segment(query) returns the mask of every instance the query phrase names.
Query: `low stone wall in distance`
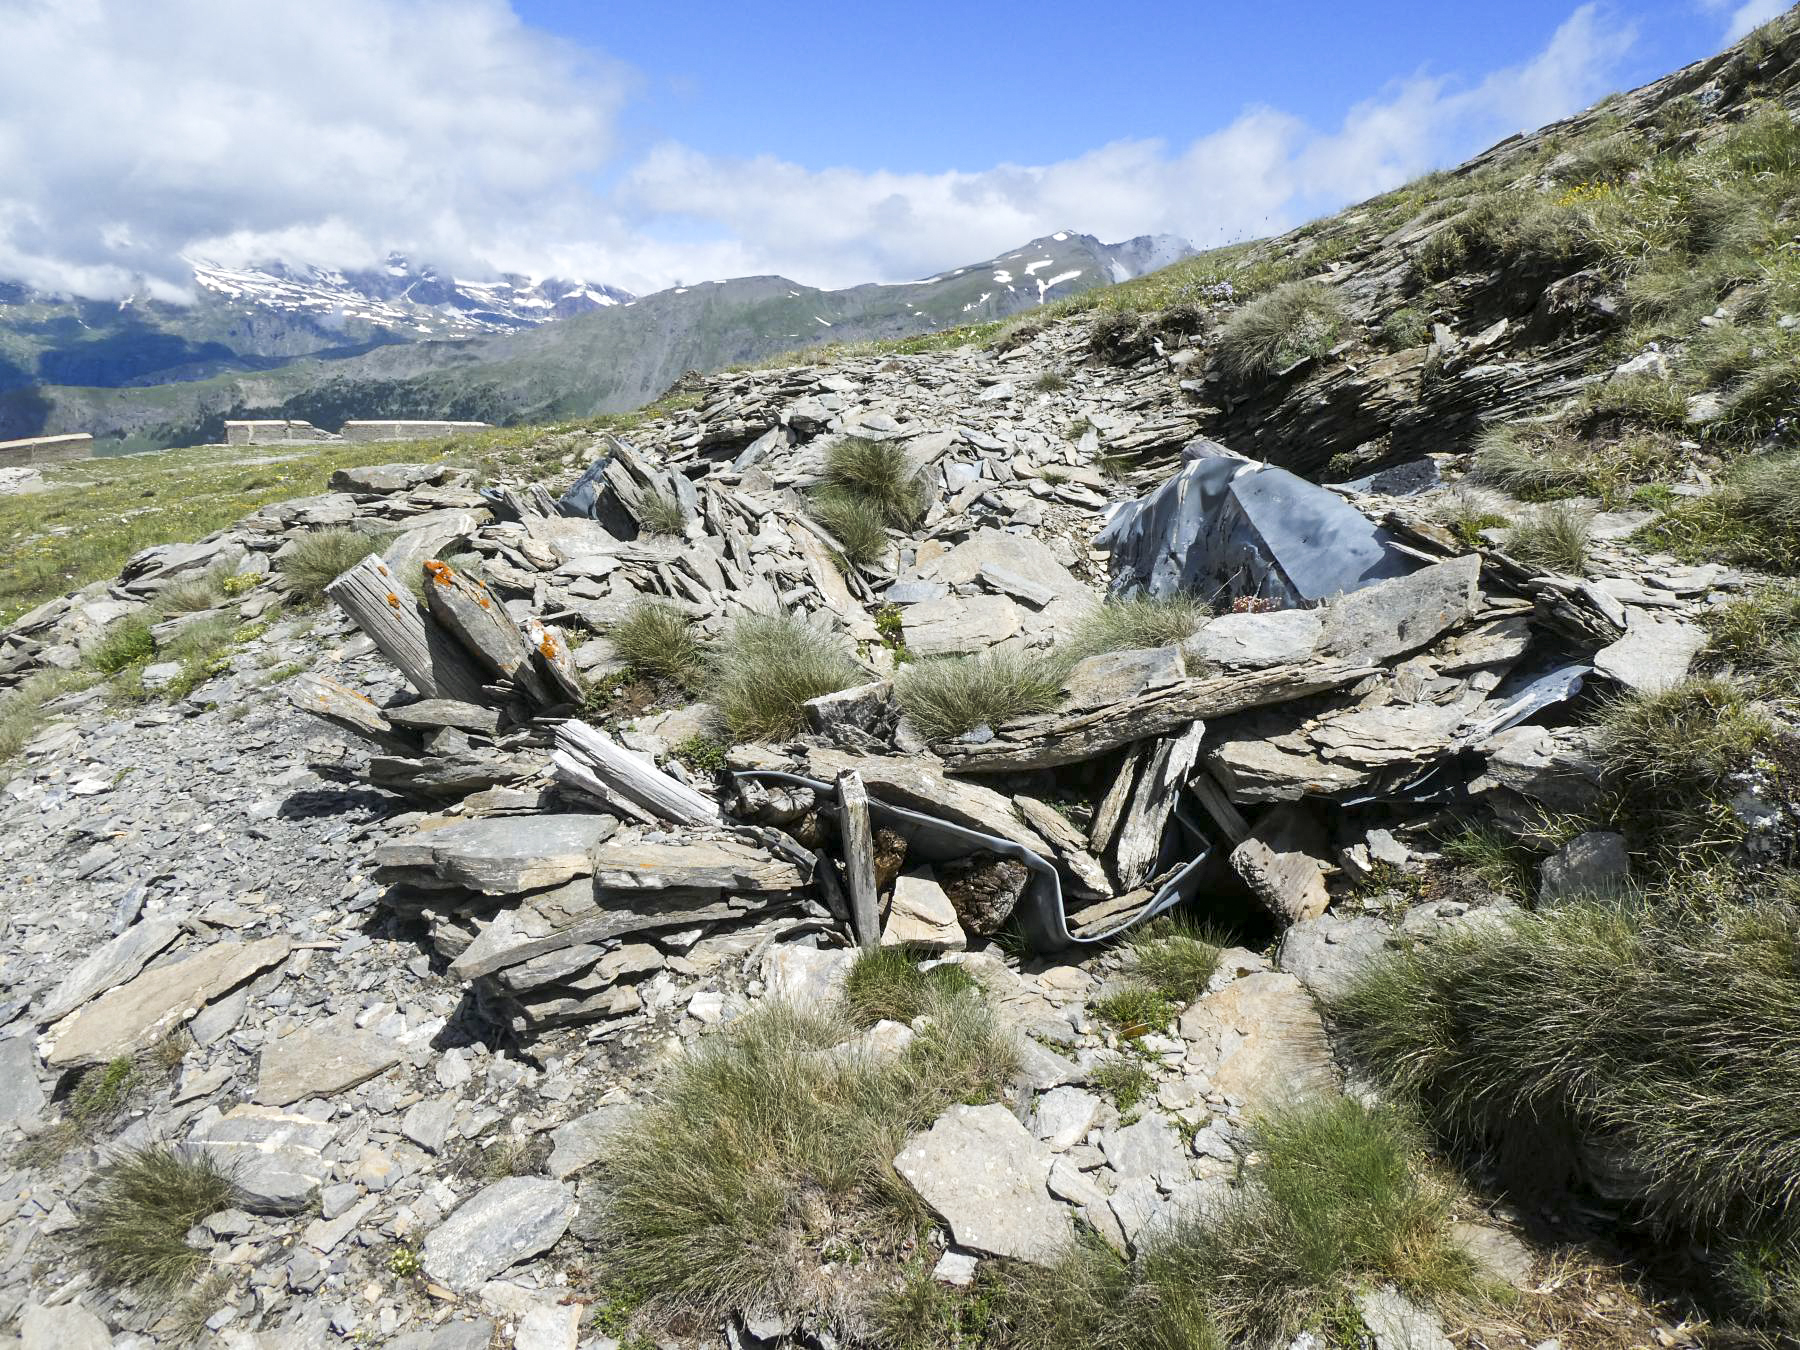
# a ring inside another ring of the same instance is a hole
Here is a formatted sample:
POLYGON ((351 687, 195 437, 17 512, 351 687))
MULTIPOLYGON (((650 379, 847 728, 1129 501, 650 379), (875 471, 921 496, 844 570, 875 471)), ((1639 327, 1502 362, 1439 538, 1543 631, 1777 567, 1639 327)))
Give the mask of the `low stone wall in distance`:
POLYGON ((328 441, 338 437, 303 420, 291 419, 259 419, 255 420, 229 420, 225 422, 226 444, 233 445, 328 441))
POLYGON ((358 420, 344 422, 341 433, 344 440, 352 442, 400 441, 458 435, 490 429, 491 424, 476 421, 390 420, 358 420))
POLYGON ((67 434, 0 441, 0 467, 8 467, 54 463, 89 458, 93 453, 93 437, 87 433, 67 434))

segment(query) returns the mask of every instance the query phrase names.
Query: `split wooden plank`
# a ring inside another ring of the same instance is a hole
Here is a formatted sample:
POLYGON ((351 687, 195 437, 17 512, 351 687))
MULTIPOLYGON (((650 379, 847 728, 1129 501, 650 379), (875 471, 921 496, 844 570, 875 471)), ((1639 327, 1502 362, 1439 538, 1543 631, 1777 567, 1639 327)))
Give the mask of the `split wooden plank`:
POLYGON ((1015 719, 995 727, 995 738, 982 744, 942 741, 932 747, 952 772, 971 773, 1011 772, 1054 767, 1096 758, 1131 742, 1175 734, 1188 724, 1258 707, 1290 701, 1349 684, 1376 672, 1374 667, 1328 662, 1305 662, 1254 671, 1180 680, 1110 705, 1071 713, 1051 713, 1015 719))
POLYGON ((532 661, 535 669, 546 685, 560 695, 559 701, 580 704, 585 694, 568 641, 559 628, 532 617, 526 620, 525 634, 532 650, 532 661))
POLYGON ((723 819, 715 802, 657 769, 654 765, 614 742, 609 736, 573 718, 557 728, 554 761, 558 776, 607 802, 622 801, 632 804, 638 817, 647 812, 661 821, 681 825, 719 825, 723 819))
POLYGON ((482 703, 484 674, 464 648, 423 609, 378 555, 372 553, 326 586, 326 593, 346 613, 423 697, 482 703))
POLYGON ((1089 847, 1096 854, 1106 854, 1112 843, 1148 750, 1146 745, 1139 743, 1128 748, 1112 781, 1097 807, 1090 822, 1089 847))
POLYGON ((1178 801, 1180 790, 1192 774, 1205 727, 1197 720, 1178 736, 1161 738, 1152 748, 1137 779, 1114 841, 1113 871, 1120 888, 1129 890, 1144 883, 1156 868, 1167 826, 1178 801))
POLYGON ((874 850, 868 793, 860 774, 853 769, 838 774, 836 781, 841 845, 850 903, 851 922, 858 945, 865 948, 877 946, 881 937, 874 850))

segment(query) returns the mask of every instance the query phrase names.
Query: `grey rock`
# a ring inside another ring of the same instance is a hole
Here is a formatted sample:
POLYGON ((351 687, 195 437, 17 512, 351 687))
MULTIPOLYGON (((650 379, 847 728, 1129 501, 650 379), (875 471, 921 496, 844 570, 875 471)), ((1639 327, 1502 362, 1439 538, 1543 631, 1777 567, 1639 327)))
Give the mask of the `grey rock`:
POLYGON ((1343 993, 1368 966, 1388 950, 1391 930, 1380 920, 1368 917, 1327 914, 1289 928, 1282 939, 1277 958, 1280 969, 1299 978, 1315 996, 1329 1000, 1343 993))
POLYGON ((20 1350, 111 1350, 113 1342, 104 1322, 79 1302, 71 1302, 52 1307, 33 1304, 27 1306, 20 1318, 20 1350))
POLYGON ((553 1178, 560 1180, 575 1174, 590 1165, 599 1158, 607 1141, 630 1114, 631 1108, 625 1102, 602 1106, 551 1131, 553 1149, 545 1168, 553 1178))
POLYGON ((1510 1230, 1482 1223, 1456 1222, 1450 1226, 1450 1241, 1464 1251, 1475 1263, 1479 1271, 1488 1278, 1521 1289, 1531 1288, 1535 1259, 1532 1249, 1510 1230))
POLYGON ((584 1305, 573 1302, 536 1301, 519 1318, 514 1331, 513 1350, 576 1350, 584 1305))
POLYGON ((1021 611, 1014 601, 1002 595, 980 595, 967 597, 951 596, 906 607, 902 616, 902 635, 908 651, 921 656, 944 655, 983 650, 1022 633, 1021 611))
POLYGON ((575 1212, 574 1192, 562 1182, 540 1178, 510 1177, 489 1185, 465 1203, 427 1237, 421 1249, 421 1263, 427 1274, 453 1291, 468 1292, 506 1268, 549 1249, 562 1236, 575 1212))
POLYGON ((38 1118, 47 1098, 38 1076, 37 1058, 29 1037, 17 1036, 0 1041, 0 1127, 38 1118))
POLYGON ((1342 1084, 1317 1008, 1298 980, 1290 974, 1276 972, 1247 975, 1202 998, 1181 1016, 1180 1035, 1190 1043, 1188 1065, 1210 1080, 1219 1093, 1241 1100, 1255 1110, 1277 1109, 1300 1100, 1337 1093, 1342 1084))
POLYGON ((1319 643, 1325 626, 1319 610, 1291 609, 1264 613, 1226 613, 1211 620, 1181 646, 1191 670, 1212 666, 1259 669, 1305 660, 1319 643))
POLYGON ((1058 1086, 1038 1097, 1034 1107, 1033 1128, 1038 1137, 1053 1151, 1062 1152, 1085 1139, 1105 1105, 1101 1097, 1077 1087, 1058 1086))
POLYGON ((335 1134, 333 1127, 300 1115, 252 1105, 240 1105, 222 1117, 198 1128, 191 1139, 234 1177, 240 1207, 259 1214, 290 1214, 302 1211, 331 1170, 322 1153, 335 1134))
POLYGON ((1160 1206, 1160 1195, 1155 1180, 1147 1175, 1123 1179, 1108 1199, 1108 1206, 1127 1244, 1133 1245, 1155 1217, 1160 1206))
POLYGON ((1058 711, 1069 712, 1110 707, 1150 690, 1178 682, 1188 673, 1180 648, 1164 647, 1108 652, 1085 658, 1074 666, 1065 680, 1065 696, 1058 711))
POLYGON ((1594 658, 1595 670, 1631 690, 1649 693, 1668 689, 1686 677, 1694 659, 1707 643, 1705 630, 1679 620, 1654 618, 1646 609, 1628 609, 1628 625, 1624 636, 1599 651, 1594 658))
POLYGON ((1441 1323, 1434 1313, 1417 1305, 1390 1285, 1357 1293, 1355 1299, 1359 1314, 1375 1341, 1377 1350, 1453 1350, 1453 1344, 1444 1333, 1441 1323))
POLYGON ((190 1018, 209 1001, 287 957, 292 945, 289 938, 280 935, 248 943, 219 942, 180 962, 152 969, 114 988, 65 1017, 52 1029, 55 1042, 47 1061, 53 1068, 103 1062, 150 1047, 190 1018))
POLYGON ((488 1350, 493 1341, 495 1328, 491 1319, 483 1317, 466 1320, 451 1322, 438 1329, 431 1337, 429 1350, 488 1350))
POLYGON ((945 1220, 957 1245, 992 1255, 1039 1263, 1051 1262, 1073 1237, 1068 1212, 1050 1196, 1047 1186, 1051 1155, 1003 1105, 992 1104, 978 1107, 956 1106, 940 1116, 930 1129, 910 1138, 894 1161, 895 1168, 929 1206, 945 1220))
POLYGON ((330 1096, 353 1087, 393 1067, 400 1059, 399 1048, 385 1038, 370 1032, 337 1032, 303 1029, 264 1046, 254 1100, 262 1105, 283 1106, 311 1097, 330 1096))
POLYGON ((1626 890, 1630 883, 1631 865, 1624 835, 1608 831, 1587 831, 1571 839, 1543 863, 1540 870, 1540 900, 1554 901, 1584 896, 1603 897, 1616 896, 1626 890))
POLYGON ((1133 1124, 1105 1131, 1101 1137, 1101 1147, 1110 1166, 1123 1178, 1185 1176, 1187 1171, 1187 1152, 1176 1129, 1165 1116, 1155 1112, 1146 1112, 1133 1124))
POLYGON ((933 1278, 952 1287, 965 1288, 972 1284, 979 1262, 975 1254, 951 1248, 946 1250, 933 1269, 933 1278))
POLYGON ((1474 612, 1481 561, 1479 554, 1469 554, 1354 591, 1334 602, 1327 612, 1318 651, 1320 657, 1352 658, 1364 664, 1380 664, 1429 644, 1442 633, 1468 620, 1474 612))
POLYGON ((895 881, 887 919, 880 938, 882 945, 916 946, 931 951, 961 951, 967 947, 967 938, 958 920, 957 912, 949 897, 928 869, 901 874, 895 881))
POLYGON ((61 981, 48 1000, 39 1020, 46 1023, 59 1020, 79 1006, 137 975, 152 958, 172 944, 183 931, 181 924, 169 918, 153 918, 134 925, 78 962, 61 981))
POLYGON ((457 1103, 453 1098, 442 1097, 418 1102, 408 1109, 401 1122, 401 1134, 434 1155, 442 1152, 455 1117, 457 1103))
POLYGON ((423 869, 438 878, 490 894, 505 895, 559 885, 594 872, 594 851, 618 829, 617 819, 606 815, 560 814, 475 819, 420 833, 379 847, 375 853, 376 866, 393 869, 423 869))

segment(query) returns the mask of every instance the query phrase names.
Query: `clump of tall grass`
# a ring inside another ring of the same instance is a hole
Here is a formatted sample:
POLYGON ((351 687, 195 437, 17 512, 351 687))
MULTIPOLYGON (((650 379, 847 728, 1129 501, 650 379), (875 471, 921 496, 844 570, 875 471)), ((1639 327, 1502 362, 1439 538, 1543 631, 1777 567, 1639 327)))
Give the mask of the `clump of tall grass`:
POLYGON ((104 1165, 88 1189, 78 1217, 77 1241, 94 1269, 106 1282, 129 1286, 156 1305, 166 1304, 182 1291, 207 1257, 204 1251, 188 1245, 187 1232, 204 1217, 228 1206, 234 1191, 232 1181, 205 1152, 151 1144, 124 1154, 104 1165))
POLYGON ((894 1244, 928 1219, 921 1202, 891 1166, 906 1139, 953 1105, 993 1100, 1017 1071, 1017 1050, 980 996, 967 988, 931 989, 924 1027, 900 1056, 890 1060, 822 1053, 854 1035, 854 1026, 838 1014, 768 1005, 701 1043, 666 1074, 643 1107, 607 1141, 597 1166, 604 1179, 591 1229, 613 1283, 656 1314, 716 1315, 738 1307, 802 1307, 823 1233, 851 1246, 894 1244))
POLYGON ((1068 638, 1058 644, 1057 653, 1071 665, 1087 657, 1114 651, 1143 649, 1177 645, 1193 635, 1213 613, 1205 601, 1190 593, 1178 592, 1165 596, 1108 597, 1102 604, 1087 611, 1076 623, 1068 638))
POLYGON ((1634 1196, 1634 1214, 1657 1230, 1729 1249, 1739 1261, 1760 1251, 1781 1280, 1780 1258, 1800 1237, 1800 1012, 1800 930, 1790 907, 1771 905, 1727 910, 1705 920, 1613 904, 1578 904, 1507 919, 1391 953, 1331 1004, 1342 1043, 1392 1090, 1418 1105, 1440 1137, 1467 1154, 1495 1159, 1528 1188, 1562 1187, 1572 1173, 1598 1169, 1634 1196))
POLYGON ((1344 330, 1346 322, 1340 297, 1328 284, 1314 281, 1289 282, 1244 305, 1228 320, 1217 339, 1216 358, 1226 372, 1237 378, 1248 378, 1290 365, 1302 359, 1324 354, 1336 344, 1344 330))
POLYGON ((1519 561, 1578 575, 1585 568, 1591 539, 1592 513, 1566 503, 1555 503, 1538 509, 1533 515, 1513 525, 1506 535, 1504 550, 1519 561))
POLYGON ((1057 705, 1068 668, 1064 661, 1040 653, 1002 649, 971 655, 938 657, 908 663, 895 676, 895 697, 904 714, 927 740, 957 736, 983 725, 991 726, 1017 716, 1046 711, 1057 705))
POLYGON ((688 687, 696 682, 704 667, 703 652, 699 637, 689 616, 674 605, 656 601, 640 601, 609 629, 607 636, 617 656, 636 672, 652 678, 670 680, 688 687))
POLYGON ((276 565, 284 579, 290 596, 300 605, 322 602, 328 584, 380 547, 380 538, 367 530, 350 527, 335 527, 309 532, 294 540, 288 552, 277 560, 276 565))
POLYGON ((730 733, 744 741, 789 735, 800 729, 806 701, 862 683, 867 677, 840 639, 792 615, 775 616, 751 614, 736 618, 708 654, 709 695, 720 710, 730 733))

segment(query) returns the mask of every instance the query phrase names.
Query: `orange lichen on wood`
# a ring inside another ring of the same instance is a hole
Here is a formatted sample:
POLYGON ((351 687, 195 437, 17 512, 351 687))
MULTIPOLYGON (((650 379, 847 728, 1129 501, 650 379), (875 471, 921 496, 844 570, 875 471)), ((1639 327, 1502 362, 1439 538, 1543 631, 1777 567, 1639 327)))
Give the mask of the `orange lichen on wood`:
POLYGON ((400 608, 401 603, 397 593, 389 592, 386 598, 391 607, 396 609, 400 608))
POLYGON ((446 564, 437 560, 428 560, 423 565, 427 573, 436 584, 447 587, 453 584, 455 577, 454 571, 446 564))
POLYGON ((545 659, 552 661, 556 660, 558 655, 558 649, 553 637, 546 631, 540 641, 539 650, 545 659))

